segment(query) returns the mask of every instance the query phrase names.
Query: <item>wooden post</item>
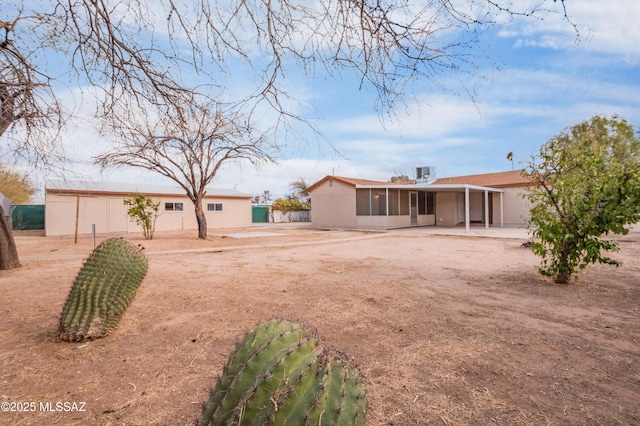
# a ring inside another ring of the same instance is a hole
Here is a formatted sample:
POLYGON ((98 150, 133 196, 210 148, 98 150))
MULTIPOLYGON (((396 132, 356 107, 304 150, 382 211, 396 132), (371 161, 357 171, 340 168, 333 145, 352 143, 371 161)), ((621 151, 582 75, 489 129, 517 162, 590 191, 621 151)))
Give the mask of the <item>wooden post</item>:
POLYGON ((76 197, 76 208, 75 227, 75 232, 74 243, 76 243, 77 245, 78 237, 79 215, 79 209, 80 197, 78 194, 76 197))

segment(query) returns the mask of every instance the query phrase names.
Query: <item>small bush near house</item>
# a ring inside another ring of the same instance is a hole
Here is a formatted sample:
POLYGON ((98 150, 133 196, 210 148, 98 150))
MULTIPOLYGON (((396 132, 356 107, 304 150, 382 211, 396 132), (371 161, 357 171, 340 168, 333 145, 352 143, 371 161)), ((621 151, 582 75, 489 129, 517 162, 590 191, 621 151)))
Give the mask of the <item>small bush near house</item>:
POLYGON ((128 206, 129 208, 127 212, 128 216, 135 221, 137 225, 141 226, 143 230, 143 234, 145 239, 149 240, 153 239, 155 228, 155 224, 158 214, 160 202, 155 202, 151 199, 141 194, 136 194, 132 197, 124 200, 124 205, 128 206))

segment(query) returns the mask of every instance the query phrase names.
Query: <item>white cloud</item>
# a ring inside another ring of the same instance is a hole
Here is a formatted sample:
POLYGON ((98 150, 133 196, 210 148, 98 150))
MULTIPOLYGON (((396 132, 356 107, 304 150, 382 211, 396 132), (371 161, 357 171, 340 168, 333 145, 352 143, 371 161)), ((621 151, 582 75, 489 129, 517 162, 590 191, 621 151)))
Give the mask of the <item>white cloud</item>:
POLYGON ((604 2, 600 0, 584 0, 579 2, 566 2, 567 12, 570 22, 576 25, 580 38, 576 41, 576 32, 570 23, 559 13, 545 16, 541 19, 518 19, 500 30, 499 35, 503 37, 516 39, 515 45, 519 47, 538 47, 587 50, 623 56, 635 61, 640 60, 640 26, 636 23, 640 14, 640 2, 624 0, 611 0, 604 2))

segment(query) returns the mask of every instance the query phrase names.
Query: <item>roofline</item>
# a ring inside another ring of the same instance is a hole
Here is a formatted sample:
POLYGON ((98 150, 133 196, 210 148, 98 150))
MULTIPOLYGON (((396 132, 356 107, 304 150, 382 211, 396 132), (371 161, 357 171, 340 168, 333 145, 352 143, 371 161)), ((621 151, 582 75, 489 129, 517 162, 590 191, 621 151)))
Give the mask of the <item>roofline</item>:
MULTIPOLYGON (((105 195, 120 195, 129 196, 135 194, 143 194, 147 196, 164 197, 187 197, 186 193, 178 193, 180 192, 172 193, 149 192, 141 191, 112 191, 90 190, 67 189, 55 188, 45 188, 45 193, 53 193, 63 195, 88 195, 92 196, 105 195)), ((205 193, 204 198, 219 198, 242 199, 252 199, 252 195, 218 195, 205 193)))
POLYGON ((355 185, 356 189, 424 189, 428 190, 432 189, 436 190, 459 189, 470 189, 482 191, 497 192, 504 192, 504 190, 496 187, 488 187, 465 184, 406 184, 402 185, 355 185))
MULTIPOLYGON (((378 181, 366 179, 352 178, 338 176, 332 175, 326 175, 325 177, 316 182, 308 188, 309 193, 318 186, 327 181, 333 179, 348 185, 356 187, 358 184, 353 181, 355 180, 376 182, 378 181)), ((385 182, 380 181, 381 186, 385 182)))

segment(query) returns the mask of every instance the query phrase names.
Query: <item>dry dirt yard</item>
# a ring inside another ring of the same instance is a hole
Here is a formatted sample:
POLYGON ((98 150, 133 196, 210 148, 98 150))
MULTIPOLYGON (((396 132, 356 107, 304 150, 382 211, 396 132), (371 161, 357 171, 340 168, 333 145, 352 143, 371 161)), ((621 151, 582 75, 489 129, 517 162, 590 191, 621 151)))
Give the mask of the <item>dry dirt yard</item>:
POLYGON ((579 281, 563 287, 537 275, 538 259, 516 239, 432 235, 420 229, 377 233, 260 227, 226 232, 250 232, 241 239, 215 234, 205 241, 195 239, 195 232, 158 234, 152 242, 130 233, 127 238, 146 247, 150 270, 115 333, 105 338, 84 343, 64 343, 57 338, 57 322, 72 282, 93 246, 92 238, 54 237, 24 234, 15 236, 23 266, 18 270, 0 272, 2 320, 0 324, 0 403, 14 409, 21 403, 35 403, 35 412, 0 412, 0 425, 186 425, 194 423, 235 342, 257 323, 274 318, 298 319, 317 331, 326 344, 346 352, 361 369, 368 400, 367 425, 640 425, 640 229, 620 238, 622 267, 594 266, 582 272, 579 281), (58 401, 63 411, 44 411, 48 403, 55 409, 58 401))

